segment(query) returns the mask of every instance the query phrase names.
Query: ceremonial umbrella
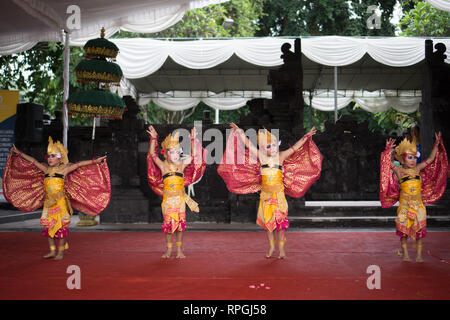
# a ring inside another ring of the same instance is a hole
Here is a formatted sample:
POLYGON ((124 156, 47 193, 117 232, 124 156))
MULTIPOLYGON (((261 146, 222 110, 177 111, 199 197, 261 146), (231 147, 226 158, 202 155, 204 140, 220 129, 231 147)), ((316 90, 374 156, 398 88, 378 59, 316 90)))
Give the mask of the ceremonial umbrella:
POLYGON ((71 94, 67 101, 68 112, 70 116, 85 118, 93 118, 92 143, 92 154, 93 152, 93 143, 95 139, 95 130, 96 118, 107 118, 122 119, 123 112, 126 110, 126 106, 122 99, 108 90, 110 85, 118 85, 121 79, 123 74, 119 65, 109 60, 113 60, 117 55, 119 50, 114 43, 104 38, 106 29, 102 28, 100 38, 92 39, 88 41, 83 48, 85 52, 85 59, 80 62, 74 69, 78 82, 82 83, 89 88, 71 94))
MULTIPOLYGON (((85 57, 74 69, 78 82, 82 83, 86 88, 82 90, 75 92, 67 99, 68 114, 74 117, 89 118, 93 118, 93 124, 91 144, 91 149, 92 157, 94 154, 94 147, 96 118, 104 118, 121 119, 126 108, 124 101, 118 96, 109 91, 109 85, 118 85, 122 77, 122 71, 119 65, 109 60, 113 60, 117 55, 119 51, 115 44, 104 38, 105 31, 102 27, 100 38, 90 40, 84 45, 85 57)), ((80 221, 77 226, 89 226, 97 224, 94 217, 80 213, 80 221)))

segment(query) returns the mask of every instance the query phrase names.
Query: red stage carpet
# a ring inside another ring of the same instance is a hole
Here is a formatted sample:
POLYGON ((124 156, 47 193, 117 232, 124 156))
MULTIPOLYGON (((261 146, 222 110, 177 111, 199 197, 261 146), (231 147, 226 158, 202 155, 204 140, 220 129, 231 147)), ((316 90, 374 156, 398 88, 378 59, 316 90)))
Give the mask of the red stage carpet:
MULTIPOLYGON (((70 248, 62 261, 46 260, 41 257, 48 252, 47 240, 38 233, 0 232, 0 299, 219 299, 263 299, 267 300, 312 299, 450 299, 450 232, 430 232, 424 242, 424 263, 404 262, 395 254, 400 247, 398 237, 392 232, 319 232, 289 232, 286 246, 288 258, 284 260, 263 258, 267 244, 264 232, 194 232, 188 230, 185 234, 184 245, 185 259, 160 259, 164 249, 164 237, 162 233, 150 232, 72 232, 69 240, 70 248), (81 289, 69 290, 65 284, 70 274, 66 273, 69 265, 78 265, 81 271, 81 289), (381 271, 381 289, 368 290, 366 283, 370 274, 365 272, 370 265, 378 265, 381 271)), ((415 251, 410 242, 410 257, 415 260, 415 251)))

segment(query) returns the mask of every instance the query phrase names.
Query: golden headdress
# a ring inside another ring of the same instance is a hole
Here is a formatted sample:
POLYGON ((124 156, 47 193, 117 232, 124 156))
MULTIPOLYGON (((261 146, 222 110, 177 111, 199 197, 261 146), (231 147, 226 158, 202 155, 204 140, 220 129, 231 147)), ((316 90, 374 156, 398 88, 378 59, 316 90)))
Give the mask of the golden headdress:
POLYGON ((58 140, 55 144, 53 141, 52 137, 49 137, 49 142, 47 150, 47 154, 49 155, 54 154, 60 154, 61 156, 60 158, 62 163, 66 164, 69 163, 67 153, 68 155, 68 151, 58 140))
POLYGON ((261 143, 265 144, 269 144, 273 141, 275 141, 276 143, 277 139, 276 136, 270 133, 267 129, 263 128, 263 129, 258 131, 257 140, 258 145, 261 145, 261 143))
POLYGON ((161 145, 164 150, 176 148, 180 148, 179 138, 180 134, 181 133, 177 132, 172 136, 172 134, 169 134, 162 143, 161 145))
POLYGON ((395 157, 400 163, 403 163, 403 157, 402 155, 406 153, 407 154, 414 155, 414 157, 417 153, 417 148, 415 143, 410 141, 406 138, 404 138, 401 142, 395 149, 396 152, 395 157))

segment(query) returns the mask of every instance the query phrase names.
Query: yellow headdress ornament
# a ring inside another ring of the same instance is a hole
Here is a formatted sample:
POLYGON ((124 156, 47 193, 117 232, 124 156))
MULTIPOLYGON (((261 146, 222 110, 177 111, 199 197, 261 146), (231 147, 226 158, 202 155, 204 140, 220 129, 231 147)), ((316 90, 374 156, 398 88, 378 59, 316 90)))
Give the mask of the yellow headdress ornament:
POLYGON ((162 143, 161 145, 164 150, 176 148, 180 148, 179 138, 180 134, 181 133, 177 132, 172 136, 172 134, 169 134, 162 143))
POLYGON ((67 155, 68 154, 68 150, 58 141, 55 143, 53 142, 52 137, 49 137, 49 142, 47 150, 47 154, 49 155, 53 154, 60 155, 61 162, 65 164, 69 163, 67 155))
POLYGON ((261 145, 261 143, 266 144, 268 144, 272 142, 273 141, 277 142, 277 138, 267 130, 265 128, 263 129, 258 131, 257 140, 258 145, 261 145))
POLYGON ((417 153, 417 148, 414 142, 410 142, 407 138, 404 138, 401 142, 395 149, 396 152, 395 157, 400 163, 403 163, 404 158, 403 157, 404 154, 416 155, 417 153))

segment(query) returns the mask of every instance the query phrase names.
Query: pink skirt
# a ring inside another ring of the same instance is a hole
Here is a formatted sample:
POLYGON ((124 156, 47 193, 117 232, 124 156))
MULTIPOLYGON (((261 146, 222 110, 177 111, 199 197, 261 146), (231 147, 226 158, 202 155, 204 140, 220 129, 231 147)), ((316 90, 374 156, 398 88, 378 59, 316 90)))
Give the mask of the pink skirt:
MULTIPOLYGON (((62 239, 66 238, 69 234, 69 228, 67 227, 63 227, 56 232, 54 236, 55 239, 62 239)), ((42 234, 43 236, 48 237, 49 237, 49 232, 48 234, 49 227, 48 229, 47 227, 43 229, 42 234)))
POLYGON ((162 232, 170 234, 170 233, 174 233, 176 231, 181 231, 181 232, 185 231, 186 227, 186 222, 183 220, 179 220, 177 223, 176 221, 168 222, 164 221, 161 227, 162 232))
MULTIPOLYGON (((416 240, 421 239, 426 237, 427 233, 427 232, 426 228, 423 228, 416 232, 416 240)), ((400 238, 400 240, 401 240, 408 237, 408 235, 398 230, 396 230, 396 236, 397 234, 400 238)))

